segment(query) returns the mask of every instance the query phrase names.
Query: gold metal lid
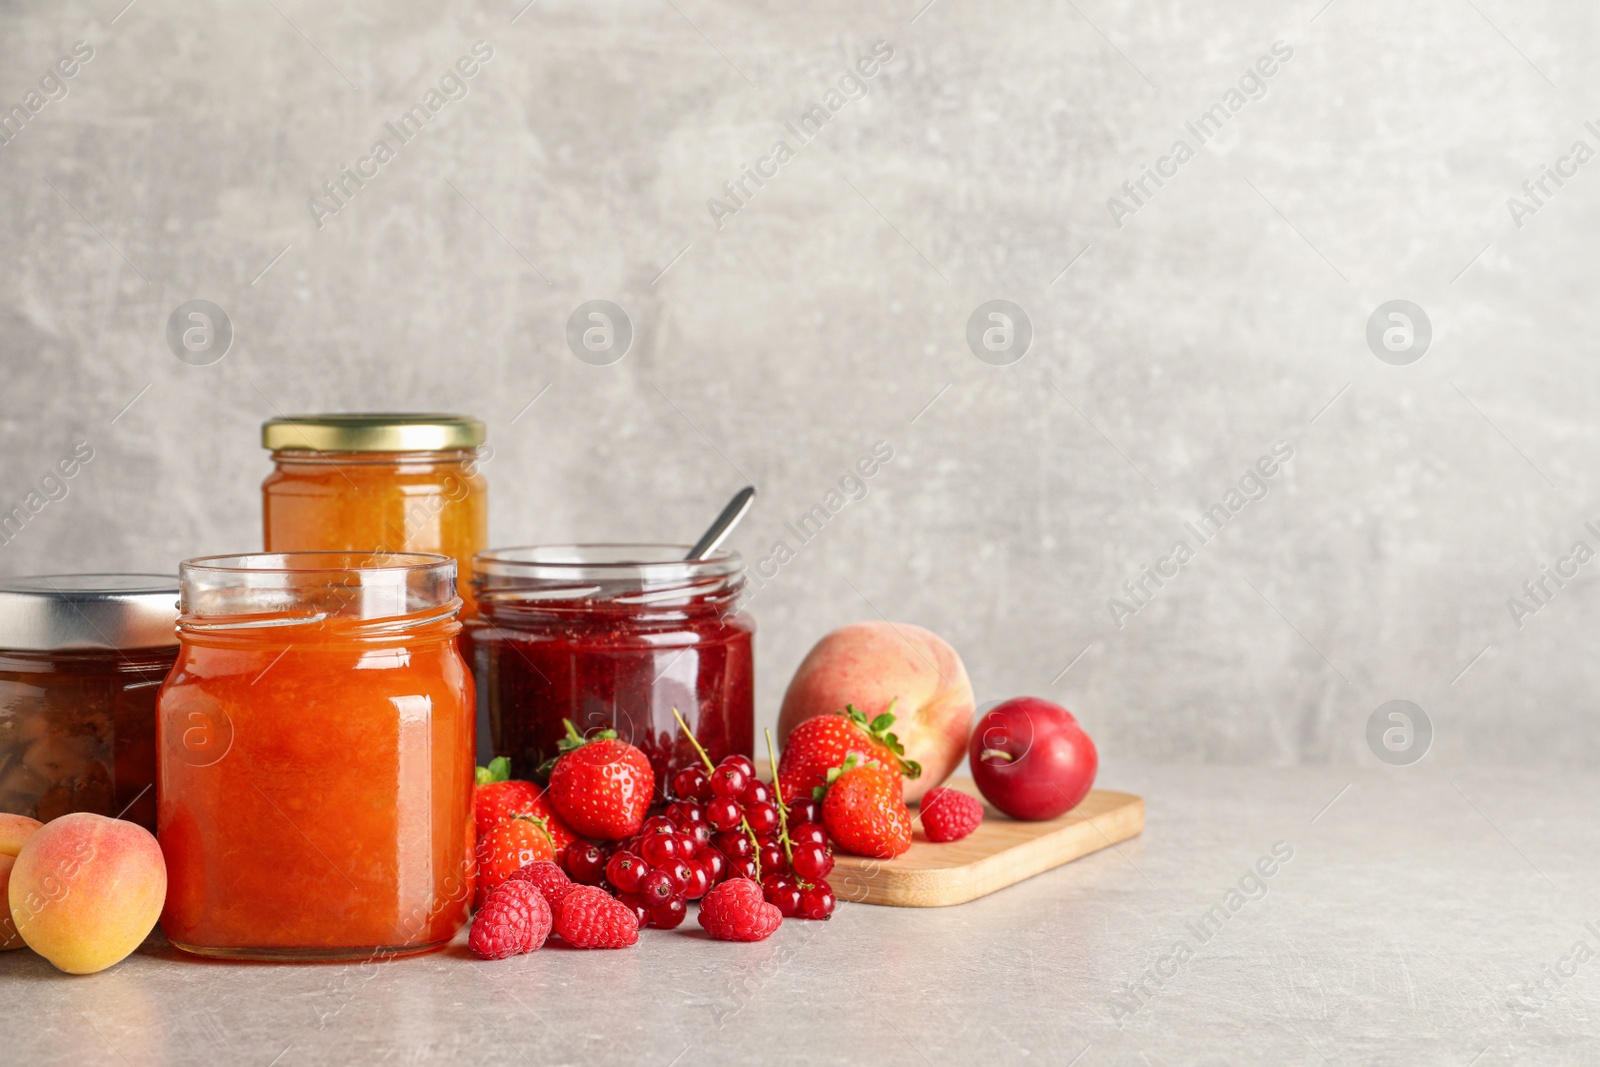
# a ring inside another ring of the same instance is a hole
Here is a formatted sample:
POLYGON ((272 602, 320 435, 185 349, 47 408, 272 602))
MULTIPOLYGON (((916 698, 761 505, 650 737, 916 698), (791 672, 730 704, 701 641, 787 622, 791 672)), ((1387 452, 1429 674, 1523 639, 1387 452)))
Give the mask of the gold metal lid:
POLYGON ((262 425, 262 444, 266 449, 329 452, 380 452, 435 451, 476 448, 486 440, 485 424, 476 418, 446 414, 402 413, 343 413, 336 414, 291 416, 269 420, 262 425))

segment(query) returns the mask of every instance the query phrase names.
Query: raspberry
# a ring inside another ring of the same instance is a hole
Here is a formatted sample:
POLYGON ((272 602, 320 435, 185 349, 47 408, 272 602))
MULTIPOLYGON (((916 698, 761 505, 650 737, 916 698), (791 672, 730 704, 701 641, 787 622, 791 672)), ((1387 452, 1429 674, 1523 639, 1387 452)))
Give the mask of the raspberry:
POLYGON ((563 897, 555 915, 555 929, 572 947, 612 949, 634 945, 638 939, 638 918, 632 909, 600 888, 591 886, 576 886, 563 897))
POLYGON ((558 864, 545 860, 537 860, 525 865, 510 876, 511 880, 517 880, 534 885, 544 897, 553 912, 558 903, 575 885, 558 864))
POLYGON ((468 945, 472 952, 483 959, 500 959, 534 950, 542 945, 550 933, 552 922, 550 906, 538 888, 527 882, 512 879, 490 891, 474 918, 469 935, 468 945))
POLYGON ((982 802, 971 796, 950 788, 938 787, 928 791, 921 801, 921 821, 928 840, 934 842, 951 842, 965 837, 979 826, 983 817, 982 802))
POLYGON ((781 925, 783 917, 778 907, 766 902, 761 887, 755 882, 746 878, 731 878, 710 891, 701 901, 698 917, 699 924, 715 939, 737 941, 760 941, 768 937, 781 925))

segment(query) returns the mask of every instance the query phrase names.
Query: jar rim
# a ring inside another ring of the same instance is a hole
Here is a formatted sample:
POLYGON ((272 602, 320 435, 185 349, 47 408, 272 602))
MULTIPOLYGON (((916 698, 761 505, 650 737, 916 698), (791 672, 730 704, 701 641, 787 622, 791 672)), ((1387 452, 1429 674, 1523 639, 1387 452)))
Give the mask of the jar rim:
POLYGON ((456 560, 440 554, 332 551, 304 551, 199 557, 180 564, 180 629, 187 633, 202 629, 300 625, 336 619, 373 621, 388 620, 411 626, 436 616, 453 618, 461 603, 456 590, 456 560))
POLYGON ((700 560, 685 559, 692 546, 688 544, 620 542, 535 545, 486 550, 474 556, 473 569, 475 577, 565 582, 585 578, 600 580, 634 579, 650 583, 666 581, 728 577, 743 573, 743 558, 733 550, 719 550, 700 560))

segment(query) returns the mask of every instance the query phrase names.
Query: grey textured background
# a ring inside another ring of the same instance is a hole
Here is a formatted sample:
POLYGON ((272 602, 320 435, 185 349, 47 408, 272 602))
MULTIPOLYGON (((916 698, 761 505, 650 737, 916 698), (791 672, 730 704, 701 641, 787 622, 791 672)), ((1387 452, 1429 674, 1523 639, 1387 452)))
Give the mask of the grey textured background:
POLYGON ((1030 691, 1072 706, 1112 760, 1368 764, 1366 717, 1394 697, 1426 708, 1437 733, 1430 759, 1446 763, 1592 763, 1597 562, 1518 628, 1505 603, 1597 520, 1593 268, 1600 161, 1589 163, 1518 229, 1505 202, 1600 119, 1600 12, 1575 0, 1069 2, 725 3, 218 3, 106 0, 92 5, 0 4, 0 108, 9 109, 80 39, 95 55, 0 153, 0 510, 10 509, 81 439, 95 457, 0 553, 0 572, 172 568, 181 557, 259 547, 260 421, 281 411, 447 408, 490 421, 493 542, 690 538, 747 477, 763 494, 736 545, 756 561, 880 439, 895 457, 755 598, 762 720, 810 643, 833 625, 881 614, 934 628, 962 651, 982 701, 1030 691), (1105 603, 1280 439, 1295 457, 1196 559, 1119 629, 1105 603), (1106 204, 1277 41, 1294 52, 1255 100, 1120 229, 1106 204), (495 50, 467 88, 320 230, 306 204, 481 39, 495 50), (720 230, 706 204, 881 39, 894 60, 720 230), (563 340, 568 313, 594 297, 623 305, 637 331, 631 352, 612 367, 580 363, 563 340), (980 363, 963 337, 972 309, 994 297, 1017 301, 1033 320, 1033 348, 1011 367, 980 363), (234 324, 232 350, 210 367, 180 363, 164 340, 171 310, 195 297, 216 301, 234 324), (1435 339, 1420 363, 1390 367, 1365 346, 1368 314, 1394 297, 1425 307, 1435 339))

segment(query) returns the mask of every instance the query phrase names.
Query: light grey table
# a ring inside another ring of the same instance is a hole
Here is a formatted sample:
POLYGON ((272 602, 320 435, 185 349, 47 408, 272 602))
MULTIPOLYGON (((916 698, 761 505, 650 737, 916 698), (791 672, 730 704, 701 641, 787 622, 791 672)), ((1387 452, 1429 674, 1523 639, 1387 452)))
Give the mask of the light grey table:
POLYGON ((509 1064, 606 1062, 681 1067, 721 1063, 1026 1064, 1477 1064, 1600 1062, 1600 954, 1600 777, 1496 770, 1443 772, 1424 764, 1381 771, 1105 768, 1100 784, 1145 795, 1149 821, 1144 836, 968 905, 923 911, 844 905, 830 923, 789 922, 769 941, 749 946, 709 942, 691 921, 676 932, 646 931, 635 950, 606 953, 551 948, 511 961, 480 963, 460 949, 371 967, 240 965, 187 961, 155 939, 127 962, 94 977, 63 976, 26 950, 0 955, 0 1062, 8 1064, 160 1063, 297 1064, 363 1062, 509 1064))

